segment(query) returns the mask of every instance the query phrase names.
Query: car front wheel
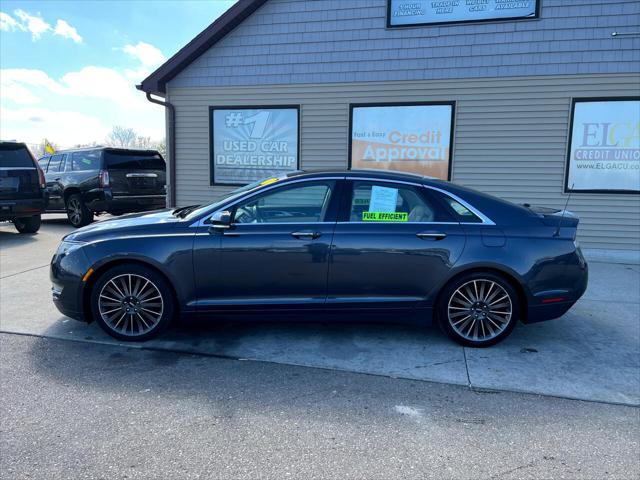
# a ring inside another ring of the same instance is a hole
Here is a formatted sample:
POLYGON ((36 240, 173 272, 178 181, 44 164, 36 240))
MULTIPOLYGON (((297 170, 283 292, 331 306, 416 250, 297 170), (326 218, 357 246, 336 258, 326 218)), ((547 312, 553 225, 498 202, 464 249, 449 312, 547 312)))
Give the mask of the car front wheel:
POLYGON ((19 233, 36 233, 39 229, 41 225, 41 216, 39 215, 29 217, 21 218, 16 218, 13 222, 15 227, 19 233))
POLYGON ((94 286, 91 295, 91 305, 94 318, 103 330, 113 337, 125 341, 143 341, 155 337, 169 325, 174 313, 174 307, 172 291, 164 278, 155 271, 140 265, 121 265, 110 269, 102 274, 94 286))
POLYGON ((486 347, 498 343, 510 334, 519 318, 520 306, 517 293, 509 283, 498 275, 491 273, 474 272, 456 279, 446 286, 440 298, 438 309, 438 317, 441 326, 448 336, 463 346, 478 347, 486 347))
POLYGON ((94 218, 93 212, 87 208, 80 194, 71 194, 66 202, 66 210, 69 221, 75 227, 81 227, 90 224, 94 218))

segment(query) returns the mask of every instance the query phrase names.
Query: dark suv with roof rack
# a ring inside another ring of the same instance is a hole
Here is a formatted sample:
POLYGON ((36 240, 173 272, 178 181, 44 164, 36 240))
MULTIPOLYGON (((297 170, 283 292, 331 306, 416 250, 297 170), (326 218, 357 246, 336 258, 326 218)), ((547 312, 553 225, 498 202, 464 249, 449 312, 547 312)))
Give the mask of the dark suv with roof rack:
POLYGON ((41 158, 38 162, 45 174, 50 201, 46 212, 66 212, 71 224, 77 228, 93 222, 94 214, 107 213, 117 215, 166 208, 166 164, 160 153, 154 150, 146 150, 100 147, 61 151, 41 158))
POLYGON ((39 230, 41 223, 41 215, 46 207, 47 199, 47 194, 44 175, 25 144, 11 141, 12 142, 0 142, 0 221, 12 221, 19 233, 34 233, 39 230))

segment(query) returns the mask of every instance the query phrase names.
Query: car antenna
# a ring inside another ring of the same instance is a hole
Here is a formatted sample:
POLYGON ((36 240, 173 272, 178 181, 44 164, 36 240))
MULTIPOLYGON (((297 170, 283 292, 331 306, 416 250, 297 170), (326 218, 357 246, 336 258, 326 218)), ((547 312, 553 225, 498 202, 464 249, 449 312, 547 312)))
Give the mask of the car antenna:
POLYGON ((563 210, 560 218, 558 224, 557 228, 553 236, 558 237, 560 233, 560 231, 561 225, 565 215, 567 207, 571 197, 575 183, 573 183, 563 210))

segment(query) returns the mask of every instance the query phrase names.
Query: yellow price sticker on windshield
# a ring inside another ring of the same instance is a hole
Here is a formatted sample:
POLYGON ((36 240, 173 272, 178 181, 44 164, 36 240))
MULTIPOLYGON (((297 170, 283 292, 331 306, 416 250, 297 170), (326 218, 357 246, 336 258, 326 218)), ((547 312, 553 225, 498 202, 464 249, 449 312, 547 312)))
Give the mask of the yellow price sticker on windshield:
POLYGON ((278 178, 273 177, 265 180, 260 183, 261 187, 262 186, 268 185, 274 183, 278 181, 278 178))
POLYGON ((362 212, 362 221, 387 222, 408 222, 408 213, 404 212, 362 212))

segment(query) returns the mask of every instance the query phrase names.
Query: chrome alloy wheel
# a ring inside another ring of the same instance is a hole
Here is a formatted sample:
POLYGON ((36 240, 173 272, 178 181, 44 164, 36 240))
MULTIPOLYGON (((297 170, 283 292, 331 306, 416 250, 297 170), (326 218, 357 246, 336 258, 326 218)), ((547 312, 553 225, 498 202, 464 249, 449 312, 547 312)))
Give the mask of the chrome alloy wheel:
POLYGON ((513 308, 511 298, 505 289, 494 281, 486 279, 475 279, 463 284, 452 294, 447 307, 448 320, 452 328, 464 339, 472 341, 485 341, 495 338, 507 328, 511 319, 513 308))
POLYGON ((105 284, 100 292, 98 300, 99 313, 105 324, 114 331, 127 336, 134 337, 139 336, 155 328, 162 318, 164 307, 162 295, 157 286, 150 280, 138 274, 123 274, 114 277, 105 284))
POLYGON ((67 207, 68 215, 69 219, 73 225, 77 225, 81 223, 82 217, 82 209, 80 204, 80 200, 74 197, 69 200, 67 207))

